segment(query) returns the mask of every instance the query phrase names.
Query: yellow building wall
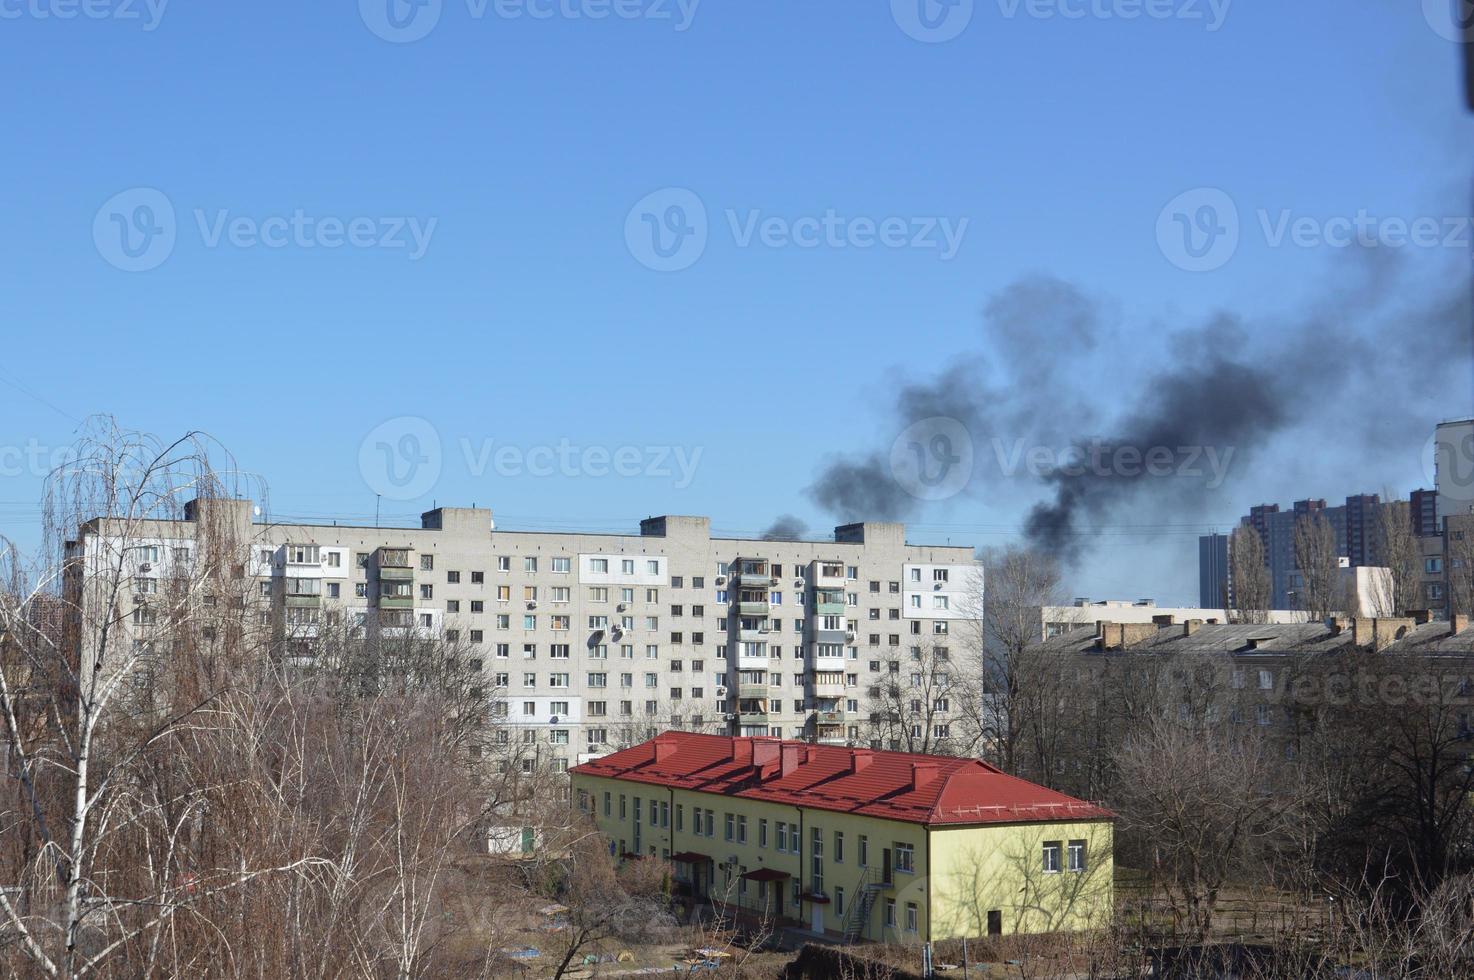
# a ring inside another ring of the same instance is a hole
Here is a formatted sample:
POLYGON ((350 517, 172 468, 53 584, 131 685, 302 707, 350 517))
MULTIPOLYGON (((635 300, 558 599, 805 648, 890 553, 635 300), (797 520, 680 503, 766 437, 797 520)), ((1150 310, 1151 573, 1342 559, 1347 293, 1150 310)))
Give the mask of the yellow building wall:
POLYGON ((688 851, 710 855, 712 880, 703 883, 712 898, 755 913, 774 913, 838 935, 846 931, 869 882, 880 884, 859 937, 873 941, 908 942, 986 934, 988 909, 1002 911, 1004 933, 1086 928, 1111 911, 1111 827, 1109 822, 981 827, 929 831, 924 825, 576 774, 572 777, 575 799, 585 793, 597 826, 620 852, 665 858, 688 851), (1042 841, 1087 839, 1088 869, 1085 873, 1042 874, 1042 841), (794 901, 794 882, 803 896, 814 891, 813 831, 823 832, 822 891, 832 900, 827 904, 794 901), (882 885, 883 855, 909 843, 914 856, 912 872, 893 870, 891 885, 882 885), (778 851, 777 822, 800 827, 801 846, 778 851), (765 868, 787 872, 791 877, 778 883, 742 881, 741 874, 765 868), (713 810, 712 836, 707 837, 695 814, 713 810), (843 854, 836 857, 836 834, 843 836, 843 854), (909 928, 908 909, 915 905, 915 929, 909 928), (669 821, 651 819, 653 802, 655 814, 669 813, 669 821), (732 840, 727 837, 727 815, 733 816, 732 840), (739 817, 746 817, 745 841, 741 839, 739 817), (866 842, 866 862, 860 863, 862 837, 866 842))
POLYGON ((987 935, 988 911, 999 911, 1003 934, 1085 930, 1107 926, 1113 913, 1113 825, 1108 821, 936 829, 931 832, 932 862, 938 870, 932 881, 933 939, 987 935), (1086 869, 1082 872, 1064 870, 1054 873, 1044 871, 1043 853, 1045 842, 1061 842, 1061 868, 1067 868, 1068 843, 1073 840, 1086 841, 1086 869))

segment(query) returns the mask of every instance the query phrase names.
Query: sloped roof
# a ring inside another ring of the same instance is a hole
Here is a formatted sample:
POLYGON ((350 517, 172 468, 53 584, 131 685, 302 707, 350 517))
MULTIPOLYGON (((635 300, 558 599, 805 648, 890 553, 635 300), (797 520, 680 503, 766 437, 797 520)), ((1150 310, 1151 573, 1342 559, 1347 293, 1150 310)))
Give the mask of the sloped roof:
POLYGON ((1006 774, 981 760, 817 745, 759 737, 731 737, 672 731, 646 742, 578 766, 571 772, 741 798, 808 807, 927 825, 956 825, 1036 822, 1114 818, 1110 811, 1006 774), (776 753, 780 759, 756 765, 751 762, 755 748, 759 758, 776 753), (791 756, 790 770, 784 775, 781 758, 785 751, 791 756), (662 743, 662 758, 657 761, 656 743, 662 743))

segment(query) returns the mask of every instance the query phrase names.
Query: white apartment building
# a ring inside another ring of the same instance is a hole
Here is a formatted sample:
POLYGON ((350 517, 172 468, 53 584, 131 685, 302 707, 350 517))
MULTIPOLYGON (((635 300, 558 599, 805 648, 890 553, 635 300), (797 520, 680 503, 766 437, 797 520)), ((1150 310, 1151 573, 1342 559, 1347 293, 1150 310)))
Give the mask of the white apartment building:
MULTIPOLYGON (((143 559, 132 564, 134 600, 143 603, 172 561, 189 561, 203 512, 221 516, 252 546, 245 570, 281 652, 290 657, 310 657, 313 639, 323 629, 360 627, 367 633, 440 636, 461 646, 495 692, 498 720, 525 742, 540 744, 558 769, 669 727, 740 735, 769 735, 842 745, 861 741, 867 690, 923 648, 957 649, 959 669, 965 669, 962 621, 981 619, 983 573, 970 547, 909 545, 900 523, 857 523, 836 528, 832 541, 775 542, 713 537, 706 517, 663 516, 641 521, 638 535, 498 531, 487 509, 440 508, 426 513, 415 529, 253 523, 249 501, 195 500, 178 522, 150 522, 143 559)), ((86 523, 70 546, 74 554, 97 553, 111 534, 107 518, 86 523)))

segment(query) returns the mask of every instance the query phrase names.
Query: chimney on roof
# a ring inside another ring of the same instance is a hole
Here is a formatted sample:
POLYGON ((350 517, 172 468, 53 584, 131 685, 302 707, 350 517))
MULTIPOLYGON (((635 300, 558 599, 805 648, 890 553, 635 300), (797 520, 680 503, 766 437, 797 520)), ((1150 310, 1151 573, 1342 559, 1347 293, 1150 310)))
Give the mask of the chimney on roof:
POLYGON ((733 747, 732 761, 739 766, 752 767, 754 759, 754 747, 751 738, 736 737, 732 739, 733 747))
POLYGON ((1450 618, 1450 636, 1458 635, 1470 626, 1470 617, 1466 614, 1453 614, 1450 618))
POLYGON ((1339 636, 1345 631, 1348 625, 1348 620, 1343 617, 1337 617, 1333 616, 1327 618, 1324 624, 1331 636, 1339 636))
POLYGON ((912 771, 911 790, 919 790, 929 785, 936 779, 939 772, 939 765, 934 762, 912 762, 912 771))
POLYGON ((1431 611, 1427 609, 1407 610, 1405 615, 1412 619, 1416 625, 1424 625, 1432 621, 1432 616, 1431 611))
POLYGON ((874 759, 874 751, 867 749, 853 749, 850 753, 850 763, 849 770, 850 774, 856 774, 865 770, 871 765, 874 759))
POLYGON ((1174 614, 1159 614, 1152 617, 1152 623, 1160 628, 1175 625, 1176 620, 1174 614))
POLYGON ((1183 637, 1192 637, 1204 624, 1203 619, 1186 619, 1183 624, 1183 637))
POLYGON ((674 735, 667 733, 656 736, 654 743, 654 758, 657 763, 664 762, 674 755, 678 747, 678 742, 674 735))
POLYGON ((800 764, 800 752, 805 747, 798 743, 782 742, 780 748, 781 753, 780 766, 780 776, 785 777, 791 774, 800 764))
POLYGON ((779 761, 780 751, 779 743, 775 739, 765 738, 754 738, 752 742, 752 764, 759 768, 766 767, 779 761))
POLYGON ((1358 646, 1369 647, 1375 652, 1381 652, 1399 639, 1414 626, 1414 620, 1406 618, 1373 618, 1357 617, 1352 621, 1353 633, 1353 642, 1358 646))
POLYGON ((804 749, 804 763, 811 763, 817 760, 818 754, 818 747, 815 745, 806 745, 804 749))

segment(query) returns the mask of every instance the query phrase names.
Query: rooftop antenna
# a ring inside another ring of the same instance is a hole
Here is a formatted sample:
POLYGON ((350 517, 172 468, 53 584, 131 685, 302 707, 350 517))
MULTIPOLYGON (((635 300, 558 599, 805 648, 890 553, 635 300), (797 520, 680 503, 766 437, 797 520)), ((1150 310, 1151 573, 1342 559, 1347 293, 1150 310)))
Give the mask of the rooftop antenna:
POLYGON ((381 495, 376 493, 376 505, 375 524, 375 528, 380 527, 380 509, 381 495))

